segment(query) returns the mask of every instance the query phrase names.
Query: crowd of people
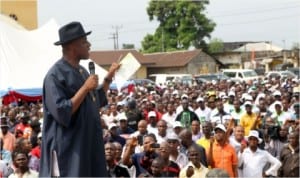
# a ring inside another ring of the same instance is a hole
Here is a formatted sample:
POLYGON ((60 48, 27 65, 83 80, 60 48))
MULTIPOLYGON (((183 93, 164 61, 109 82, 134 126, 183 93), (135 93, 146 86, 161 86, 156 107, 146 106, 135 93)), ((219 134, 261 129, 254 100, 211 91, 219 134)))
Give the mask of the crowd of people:
MULTIPOLYGON (((299 93, 299 79, 290 79, 271 78, 239 83, 222 80, 217 82, 191 86, 178 83, 172 83, 162 86, 163 90, 158 92, 151 85, 135 86, 134 91, 127 93, 111 90, 107 91, 108 104, 99 110, 103 136, 105 157, 108 175, 114 177, 193 177, 197 178, 221 175, 226 177, 299 177, 299 93)), ((1 148, 0 177, 37 177, 41 166, 40 164, 43 121, 43 103, 21 103, 1 106, 1 148)))

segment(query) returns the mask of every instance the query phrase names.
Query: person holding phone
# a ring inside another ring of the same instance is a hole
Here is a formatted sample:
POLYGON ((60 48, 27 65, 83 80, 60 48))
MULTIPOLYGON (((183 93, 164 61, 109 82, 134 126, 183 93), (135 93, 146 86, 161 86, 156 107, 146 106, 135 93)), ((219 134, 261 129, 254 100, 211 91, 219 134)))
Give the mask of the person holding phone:
POLYGON ((128 166, 130 168, 133 164, 136 168, 136 175, 137 177, 141 174, 149 173, 150 175, 152 174, 151 170, 151 166, 152 162, 158 155, 155 151, 157 147, 159 147, 157 143, 156 144, 156 139, 154 134, 149 134, 144 136, 143 141, 143 152, 139 153, 131 154, 137 145, 139 141, 135 137, 128 141, 126 145, 127 149, 125 149, 125 150, 122 161, 124 165, 128 166))

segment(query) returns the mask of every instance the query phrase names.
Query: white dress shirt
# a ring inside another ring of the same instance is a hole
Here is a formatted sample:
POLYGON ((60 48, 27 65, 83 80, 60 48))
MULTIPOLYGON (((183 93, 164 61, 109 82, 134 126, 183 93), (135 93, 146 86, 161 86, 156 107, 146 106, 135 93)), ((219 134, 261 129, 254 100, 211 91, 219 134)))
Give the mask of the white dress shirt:
POLYGON ((176 162, 179 166, 180 168, 181 169, 187 165, 189 161, 188 158, 184 153, 178 152, 178 154, 177 158, 174 158, 174 157, 170 155, 169 160, 176 162))
POLYGON ((167 123, 167 131, 168 133, 172 133, 173 131, 173 124, 176 120, 176 116, 177 116, 175 112, 170 115, 168 111, 167 113, 166 113, 162 115, 162 119, 166 121, 167 123))
POLYGON ((203 111, 199 106, 195 111, 195 112, 200 120, 202 124, 204 121, 209 121, 210 119, 210 117, 211 109, 207 107, 203 108, 205 109, 203 111))
POLYGON ((243 166, 242 167, 243 177, 254 177, 258 178, 262 177, 263 169, 266 163, 270 163, 271 164, 270 168, 266 171, 265 172, 266 175, 270 175, 277 176, 277 172, 278 170, 281 166, 281 162, 270 154, 270 153, 264 150, 259 149, 259 148, 254 152, 253 153, 249 147, 245 149, 243 153, 239 152, 238 157, 239 163, 239 167, 243 166))

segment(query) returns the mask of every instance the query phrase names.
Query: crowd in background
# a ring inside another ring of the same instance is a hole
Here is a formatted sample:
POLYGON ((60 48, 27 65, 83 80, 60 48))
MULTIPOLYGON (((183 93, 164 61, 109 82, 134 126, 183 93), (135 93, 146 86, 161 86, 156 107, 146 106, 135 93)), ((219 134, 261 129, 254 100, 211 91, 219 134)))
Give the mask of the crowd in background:
MULTIPOLYGON (((107 93, 109 104, 99 110, 101 117, 98 121, 102 124, 106 162, 108 174, 112 177, 212 177, 217 175, 225 177, 299 177, 299 121, 300 117, 299 88, 299 80, 295 78, 290 78, 283 80, 279 78, 269 78, 256 81, 240 82, 224 80, 200 84, 187 85, 179 83, 169 83, 161 86, 160 90, 150 85, 136 86, 133 92, 128 93, 111 90, 107 93)), ((41 132, 43 121, 43 114, 42 103, 31 103, 21 102, 8 105, 2 105, 0 110, 1 116, 1 148, 0 177, 37 177, 39 169, 40 147, 43 136, 41 132)))

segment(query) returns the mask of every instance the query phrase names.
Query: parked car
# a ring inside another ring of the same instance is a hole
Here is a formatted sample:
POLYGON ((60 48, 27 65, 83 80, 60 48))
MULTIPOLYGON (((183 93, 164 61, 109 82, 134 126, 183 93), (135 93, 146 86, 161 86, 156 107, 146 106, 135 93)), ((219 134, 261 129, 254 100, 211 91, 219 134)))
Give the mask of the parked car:
POLYGON ((218 81, 222 80, 226 80, 230 79, 229 77, 221 73, 215 73, 211 74, 205 74, 195 75, 194 78, 195 79, 197 83, 202 82, 204 83, 214 81, 212 80, 218 81))
POLYGON ((293 78, 297 77, 295 74, 290 71, 270 71, 266 73, 265 76, 265 77, 270 78, 275 78, 280 77, 280 79, 293 78))
POLYGON ((253 80, 258 80, 259 78, 259 77, 255 71, 251 69, 225 69, 221 72, 224 74, 228 76, 231 80, 240 82, 244 81, 253 80))
POLYGON ((145 86, 149 89, 151 90, 155 90, 158 94, 162 94, 163 92, 163 91, 162 87, 158 85, 153 81, 149 79, 131 79, 128 81, 132 81, 135 85, 136 86, 145 86))
POLYGON ((287 70, 293 73, 299 78, 300 78, 300 72, 299 68, 295 67, 290 67, 292 68, 288 68, 287 70))
POLYGON ((284 64, 279 64, 275 66, 274 70, 277 71, 283 71, 289 69, 287 68, 292 68, 293 66, 293 64, 291 63, 282 63, 284 64))
MULTIPOLYGON (((121 92, 125 93, 129 93, 134 90, 134 87, 135 85, 133 81, 126 81, 121 88, 121 92)), ((117 91, 118 89, 117 84, 114 82, 112 82, 109 87, 110 90, 113 91, 117 91)))
POLYGON ((178 83, 191 84, 192 84, 192 80, 193 78, 191 74, 152 74, 148 76, 150 77, 149 78, 153 80, 157 85, 166 84, 170 82, 178 83))

